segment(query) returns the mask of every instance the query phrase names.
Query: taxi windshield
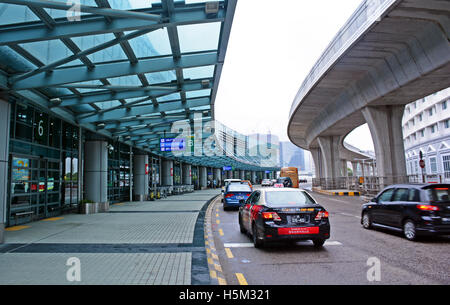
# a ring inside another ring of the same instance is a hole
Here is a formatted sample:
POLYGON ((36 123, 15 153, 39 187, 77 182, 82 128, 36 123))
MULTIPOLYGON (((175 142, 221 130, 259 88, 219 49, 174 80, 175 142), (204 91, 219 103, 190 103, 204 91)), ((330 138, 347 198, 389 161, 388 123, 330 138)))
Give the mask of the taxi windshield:
POLYGON ((302 206, 307 205, 316 204, 314 200, 306 193, 301 191, 296 192, 288 191, 274 191, 270 192, 266 192, 266 202, 267 206, 271 207, 292 206, 302 206))

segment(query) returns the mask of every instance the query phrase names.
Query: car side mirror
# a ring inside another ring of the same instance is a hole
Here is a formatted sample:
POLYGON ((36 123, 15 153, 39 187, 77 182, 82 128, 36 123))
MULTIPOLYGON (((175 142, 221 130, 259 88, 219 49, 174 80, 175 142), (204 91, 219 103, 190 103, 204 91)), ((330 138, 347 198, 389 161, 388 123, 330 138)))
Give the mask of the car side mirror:
POLYGON ((377 197, 375 197, 371 199, 370 202, 377 203, 378 203, 377 197))

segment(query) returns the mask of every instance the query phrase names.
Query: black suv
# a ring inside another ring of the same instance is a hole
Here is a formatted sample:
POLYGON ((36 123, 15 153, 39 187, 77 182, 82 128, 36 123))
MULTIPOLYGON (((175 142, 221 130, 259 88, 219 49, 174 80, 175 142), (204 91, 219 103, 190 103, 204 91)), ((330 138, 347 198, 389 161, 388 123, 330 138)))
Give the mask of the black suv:
POLYGON ((390 229, 402 232, 408 240, 415 240, 418 235, 445 235, 450 234, 450 184, 405 184, 401 185, 393 185, 386 188, 377 196, 368 203, 362 206, 362 212, 361 223, 365 229, 369 229, 373 227, 378 227, 390 229))

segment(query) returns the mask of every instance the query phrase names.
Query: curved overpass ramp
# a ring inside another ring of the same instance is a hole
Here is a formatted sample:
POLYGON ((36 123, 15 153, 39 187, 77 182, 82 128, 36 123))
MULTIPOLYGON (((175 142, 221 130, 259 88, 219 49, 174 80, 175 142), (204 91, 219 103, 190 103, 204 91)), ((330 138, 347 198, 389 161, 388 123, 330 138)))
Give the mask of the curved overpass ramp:
POLYGON ((450 2, 434 0, 365 0, 359 7, 329 45, 302 84, 291 107, 288 134, 292 142, 305 149, 320 150, 326 178, 334 178, 339 176, 339 160, 343 159, 339 152, 343 137, 360 125, 368 123, 373 138, 377 161, 378 175, 394 182, 406 174, 406 170, 401 123, 404 105, 429 95, 450 86, 450 2))

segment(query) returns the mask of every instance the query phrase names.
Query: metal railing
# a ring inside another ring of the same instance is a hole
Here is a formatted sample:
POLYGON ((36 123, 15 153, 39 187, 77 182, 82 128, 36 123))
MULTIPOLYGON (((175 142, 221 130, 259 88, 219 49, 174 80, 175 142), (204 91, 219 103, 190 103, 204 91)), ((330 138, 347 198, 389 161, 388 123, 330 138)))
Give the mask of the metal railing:
POLYGON ((448 173, 439 173, 441 174, 419 175, 395 176, 386 177, 372 176, 366 176, 364 177, 358 176, 331 178, 312 178, 312 187, 319 188, 319 187, 323 190, 345 190, 358 191, 365 195, 375 195, 388 186, 393 184, 412 183, 450 183, 450 177, 448 173))

